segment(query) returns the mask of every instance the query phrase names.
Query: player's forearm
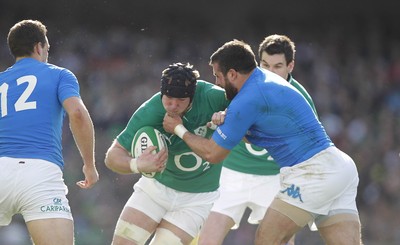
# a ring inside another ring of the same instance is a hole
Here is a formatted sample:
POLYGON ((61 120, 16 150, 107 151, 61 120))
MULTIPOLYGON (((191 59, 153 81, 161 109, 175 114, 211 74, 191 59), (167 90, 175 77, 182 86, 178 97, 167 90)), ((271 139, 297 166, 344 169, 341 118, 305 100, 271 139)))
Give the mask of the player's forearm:
POLYGON ((187 132, 183 135, 183 139, 188 146, 198 155, 205 160, 211 163, 219 163, 224 159, 223 155, 218 154, 218 150, 216 149, 215 145, 211 139, 204 138, 200 136, 198 136, 189 132, 187 132))
POLYGON ((188 146, 198 155, 205 160, 211 163, 219 163, 229 154, 229 150, 223 148, 217 145, 213 139, 209 139, 198 136, 189 132, 182 123, 182 119, 180 117, 176 117, 166 114, 163 122, 163 126, 166 132, 172 133, 183 139, 188 146))
POLYGON ((127 152, 127 151, 118 146, 116 142, 114 142, 107 152, 105 158, 105 163, 107 167, 108 168, 114 172, 121 174, 132 174, 132 171, 130 167, 130 162, 132 158, 127 152))
POLYGON ((86 110, 80 110, 70 116, 70 126, 75 142, 83 160, 84 164, 88 167, 95 167, 94 145, 95 141, 94 128, 92 121, 89 114, 86 110))
POLYGON ((208 144, 208 139, 195 135, 189 132, 187 132, 183 135, 183 139, 188 146, 198 155, 205 160, 209 161, 211 151, 210 153, 210 150, 208 144))

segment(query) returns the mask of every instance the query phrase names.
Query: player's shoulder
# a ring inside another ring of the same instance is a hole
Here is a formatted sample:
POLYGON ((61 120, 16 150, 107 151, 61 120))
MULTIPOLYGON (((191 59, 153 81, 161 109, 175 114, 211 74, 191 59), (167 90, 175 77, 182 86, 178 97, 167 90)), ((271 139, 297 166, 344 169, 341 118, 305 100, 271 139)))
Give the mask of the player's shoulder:
POLYGON ((161 92, 158 92, 154 94, 144 102, 143 102, 142 106, 149 106, 153 107, 162 106, 163 108, 162 101, 161 92))
POLYGON ((266 91, 270 91, 273 87, 287 86, 287 81, 277 74, 263 68, 257 67, 254 71, 250 76, 246 82, 246 86, 243 86, 249 89, 256 90, 260 92, 264 92, 264 88, 270 88, 266 91))
POLYGON ((213 90, 215 86, 215 88, 219 88, 219 87, 212 83, 204 80, 197 80, 196 88, 200 87, 209 88, 213 88, 213 90))
POLYGON ((202 80, 198 80, 196 88, 195 96, 194 101, 206 101, 204 100, 211 101, 226 101, 225 90, 218 86, 209 82, 202 80))
POLYGON ((56 71, 62 72, 69 73, 73 74, 73 72, 67 68, 51 63, 43 63, 44 66, 46 66, 50 69, 56 71))
POLYGON ((196 93, 208 92, 225 93, 225 90, 222 88, 214 84, 204 80, 198 80, 196 86, 196 93))
POLYGON ((304 86, 299 82, 296 79, 295 80, 291 74, 289 79, 290 80, 288 80, 291 85, 293 86, 301 93, 305 96, 311 97, 310 96, 308 92, 304 86))
POLYGON ((137 109, 134 114, 136 119, 137 118, 144 121, 144 118, 147 122, 150 118, 154 119, 154 117, 158 117, 165 114, 165 109, 162 103, 161 96, 161 94, 162 93, 158 92, 154 94, 149 98, 142 103, 137 109))
POLYGON ((52 63, 42 62, 38 61, 34 67, 31 68, 35 70, 36 71, 45 71, 45 73, 41 73, 50 78, 59 79, 61 80, 59 81, 66 81, 76 83, 78 82, 76 75, 70 70, 67 68, 56 65, 52 63))
POLYGON ((305 87, 298 81, 292 76, 294 75, 289 74, 289 77, 288 82, 292 85, 296 87, 303 88, 305 87))

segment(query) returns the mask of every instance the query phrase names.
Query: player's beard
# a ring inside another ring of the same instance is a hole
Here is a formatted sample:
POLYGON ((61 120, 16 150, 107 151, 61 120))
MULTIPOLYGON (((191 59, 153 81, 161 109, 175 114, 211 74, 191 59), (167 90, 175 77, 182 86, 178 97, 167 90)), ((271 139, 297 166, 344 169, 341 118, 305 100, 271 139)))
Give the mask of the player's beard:
POLYGON ((224 77, 225 85, 224 89, 225 89, 227 99, 230 100, 231 100, 236 96, 238 92, 236 88, 234 87, 233 86, 230 82, 227 77, 224 77))

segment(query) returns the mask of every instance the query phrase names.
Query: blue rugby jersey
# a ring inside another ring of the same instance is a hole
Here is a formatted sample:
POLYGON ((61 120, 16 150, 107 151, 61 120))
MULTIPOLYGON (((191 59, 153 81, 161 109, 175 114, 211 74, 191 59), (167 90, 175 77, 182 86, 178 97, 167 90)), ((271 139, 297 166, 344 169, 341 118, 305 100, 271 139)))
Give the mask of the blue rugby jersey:
POLYGON ((299 91, 278 75, 257 67, 245 83, 230 104, 227 110, 224 124, 220 125, 214 133, 212 137, 217 144, 227 149, 232 149, 244 136, 248 139, 250 143, 266 149, 275 160, 280 167, 291 166, 304 161, 333 144, 314 112, 311 106, 299 91))
POLYGON ((74 74, 68 70, 54 65, 38 61, 32 58, 23 58, 0 74, 0 156, 20 158, 26 158, 43 159, 54 163, 63 168, 63 162, 61 141, 63 120, 65 116, 65 111, 62 106, 63 101, 68 98, 74 96, 79 97, 79 84, 74 74))

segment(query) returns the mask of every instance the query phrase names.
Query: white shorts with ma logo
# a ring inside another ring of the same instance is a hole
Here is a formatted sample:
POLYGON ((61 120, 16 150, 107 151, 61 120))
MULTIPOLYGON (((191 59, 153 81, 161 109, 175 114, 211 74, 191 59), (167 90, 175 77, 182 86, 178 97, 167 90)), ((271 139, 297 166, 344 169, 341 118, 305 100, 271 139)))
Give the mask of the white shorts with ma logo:
POLYGON ((281 189, 277 196, 281 200, 312 213, 316 216, 321 215, 329 215, 337 213, 351 213, 358 214, 356 203, 357 188, 359 180, 358 173, 354 161, 346 154, 335 147, 329 147, 306 161, 291 167, 285 167, 281 169, 281 189))
POLYGON ((72 219, 69 203, 66 197, 68 190, 64 182, 61 169, 55 164, 44 160, 36 159, 25 159, 4 157, 0 157, 0 226, 8 225, 11 221, 14 214, 20 213, 26 222, 39 219, 58 218, 72 219))

